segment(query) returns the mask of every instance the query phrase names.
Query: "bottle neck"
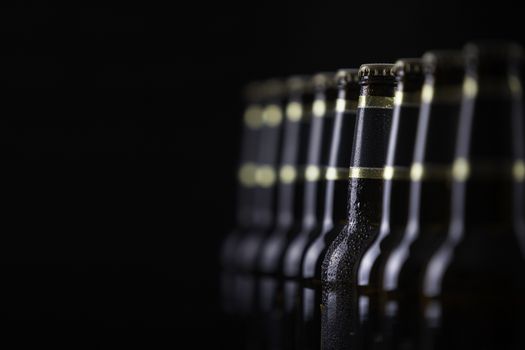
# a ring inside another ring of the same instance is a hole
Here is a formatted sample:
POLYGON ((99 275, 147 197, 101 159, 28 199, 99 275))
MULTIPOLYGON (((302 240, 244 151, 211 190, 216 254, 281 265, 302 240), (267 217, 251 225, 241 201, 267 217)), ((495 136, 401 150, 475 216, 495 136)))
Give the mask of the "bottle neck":
POLYGON ((349 226, 358 229, 365 227, 378 227, 381 217, 383 186, 383 173, 392 118, 392 110, 394 99, 394 84, 376 86, 362 86, 357 111, 357 117, 352 152, 350 173, 348 213, 349 226))
POLYGON ((350 165, 351 153, 355 128, 358 91, 355 86, 353 91, 347 92, 344 88, 339 91, 336 107, 336 111, 332 128, 332 134, 330 138, 330 147, 326 175, 326 188, 324 196, 324 226, 330 227, 337 223, 346 221, 348 215, 346 208, 348 185, 348 169, 350 165))
POLYGON ((254 225, 260 229, 268 229, 273 225, 277 210, 276 191, 278 155, 281 148, 283 111, 279 103, 275 102, 265 106, 263 113, 263 117, 264 123, 260 130, 260 140, 257 151, 257 168, 255 178, 257 184, 254 194, 254 225))
POLYGON ((385 184, 383 198, 383 210, 382 225, 388 225, 392 228, 401 228, 405 227, 408 217, 409 195, 409 169, 413 159, 414 147, 421 103, 421 93, 422 81, 417 84, 411 81, 411 84, 398 84, 396 91, 396 96, 389 142, 388 153, 386 161, 385 174, 385 184))
POLYGON ((334 116, 335 100, 333 94, 329 94, 328 91, 318 91, 312 106, 312 118, 310 132, 308 140, 307 162, 305 170, 305 175, 303 226, 307 228, 321 223, 323 217, 324 209, 322 201, 326 186, 326 168, 328 164, 329 148, 334 122, 334 116))
POLYGON ((241 134, 241 150, 239 160, 239 166, 237 176, 238 184, 236 202, 236 222, 238 227, 243 228, 247 228, 252 225, 254 217, 254 202, 253 204, 254 189, 256 185, 255 181, 257 154, 258 146, 260 138, 260 131, 262 120, 262 106, 255 104, 251 104, 245 109, 243 124, 241 134))
POLYGON ((474 94, 464 99, 458 138, 458 144, 453 172, 454 180, 454 222, 462 222, 463 226, 476 227, 485 226, 494 228, 511 227, 522 219, 514 217, 520 213, 514 206, 521 206, 523 199, 516 200, 516 192, 520 187, 520 183, 523 179, 523 125, 521 84, 515 76, 506 74, 499 76, 467 77, 475 87, 474 94))
POLYGON ((422 104, 420 112, 413 162, 411 169, 411 181, 409 219, 412 223, 420 225, 448 225, 450 217, 451 190, 450 183, 450 174, 454 156, 454 151, 461 105, 461 98, 462 84, 457 80, 431 77, 426 78, 422 93, 422 104))
POLYGON ((283 127, 283 139, 280 160, 280 164, 278 176, 278 202, 277 206, 278 210, 277 225, 282 228, 288 228, 293 224, 294 214, 294 194, 298 185, 303 179, 299 177, 298 168, 300 139, 301 121, 303 117, 303 106, 300 99, 297 97, 290 100, 286 109, 283 127))
POLYGON ((293 188, 291 196, 292 216, 294 225, 301 225, 303 220, 305 200, 305 183, 304 178, 308 155, 308 147, 310 132, 312 125, 312 108, 314 97, 311 93, 298 95, 294 100, 297 113, 293 113, 293 119, 297 119, 297 132, 298 144, 295 155, 295 165, 293 169, 294 175, 293 188))

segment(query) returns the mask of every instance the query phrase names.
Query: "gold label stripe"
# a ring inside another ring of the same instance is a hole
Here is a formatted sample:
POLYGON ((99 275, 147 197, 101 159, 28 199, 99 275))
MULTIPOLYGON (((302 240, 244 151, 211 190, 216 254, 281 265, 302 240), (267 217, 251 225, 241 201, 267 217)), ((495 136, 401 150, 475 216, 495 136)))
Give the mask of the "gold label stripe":
POLYGON ((336 106, 335 108, 336 112, 340 113, 349 112, 355 112, 357 109, 358 102, 354 100, 337 99, 336 102, 336 106))
POLYGON ((290 165, 282 165, 280 169, 279 174, 279 178, 280 182, 287 184, 292 183, 296 181, 298 176, 297 171, 295 167, 290 165))
POLYGON ((242 186, 247 187, 253 187, 256 185, 256 181, 255 176, 257 169, 257 165, 254 163, 245 163, 240 166, 238 172, 238 179, 242 186))
POLYGON ((354 179, 383 179, 384 173, 384 168, 364 167, 350 167, 349 178, 354 179))
POLYGON ((459 181, 461 182, 465 181, 469 178, 471 170, 470 171, 470 166, 469 161, 463 158, 459 158, 454 161, 452 169, 452 176, 455 181, 459 181))
POLYGON ((394 97, 378 96, 359 96, 358 104, 358 108, 375 108, 392 109, 394 106, 394 97))
POLYGON ((263 113, 263 118, 264 124, 265 124, 270 127, 275 127, 281 124, 283 117, 283 112, 280 106, 274 104, 270 104, 265 107, 263 113))
POLYGON ((327 108, 325 100, 321 99, 316 99, 313 103, 312 110, 313 116, 316 117, 323 117, 326 113, 327 108))
POLYGON ((297 102, 290 102, 286 107, 286 116, 290 121, 295 122, 300 121, 303 115, 303 107, 301 103, 297 102))
POLYGON ((525 182, 525 161, 523 160, 518 160, 514 163, 513 168, 513 176, 515 181, 520 182, 525 182))
POLYGON ((445 181, 450 179, 452 174, 452 166, 434 164, 430 164, 414 163, 410 169, 410 179, 413 181, 421 181, 428 180, 441 181, 445 181))
POLYGON ((244 120, 244 124, 248 127, 252 129, 256 129, 260 128, 263 124, 263 110, 260 106, 256 105, 251 105, 246 108, 243 118, 244 120))
MULTIPOLYGON (((463 93, 464 87, 460 85, 439 86, 437 87, 426 82, 423 86, 421 97, 423 103, 427 103, 454 104, 460 103, 463 97, 463 93)), ((466 89, 473 89, 472 85, 466 89)))
POLYGON ((512 179, 517 182, 525 182, 525 161, 521 159, 517 160, 512 164, 506 163, 474 162, 473 164, 464 158, 459 158, 454 161, 452 173, 454 181, 465 182, 471 178, 482 179, 512 179))
POLYGON ((321 168, 318 166, 312 165, 308 165, 305 170, 305 180, 311 182, 320 180, 322 175, 321 168))
POLYGON ((406 167, 389 166, 385 166, 383 174, 383 178, 386 180, 409 180, 410 178, 410 168, 406 167))
POLYGON ((519 98, 522 96, 523 90, 521 81, 519 77, 515 75, 511 75, 509 78, 509 84, 512 95, 519 98))
POLYGON ((422 93, 418 91, 419 92, 408 92, 396 91, 394 99, 394 104, 397 106, 411 106, 418 107, 422 104, 421 103, 422 98, 421 97, 422 93))
POLYGON ((274 168, 274 167, 267 165, 262 165, 258 167, 255 173, 255 181, 258 186, 265 188, 271 187, 275 184, 276 178, 276 172, 274 168))
POLYGON ((279 180, 281 183, 288 184, 301 180, 311 182, 323 180, 348 180, 349 176, 349 168, 328 167, 312 165, 308 165, 302 169, 299 169, 292 165, 283 165, 279 170, 279 180))
POLYGON ((325 176, 324 176, 326 180, 336 181, 337 180, 347 180, 349 177, 349 169, 347 168, 327 167, 325 170, 325 176))

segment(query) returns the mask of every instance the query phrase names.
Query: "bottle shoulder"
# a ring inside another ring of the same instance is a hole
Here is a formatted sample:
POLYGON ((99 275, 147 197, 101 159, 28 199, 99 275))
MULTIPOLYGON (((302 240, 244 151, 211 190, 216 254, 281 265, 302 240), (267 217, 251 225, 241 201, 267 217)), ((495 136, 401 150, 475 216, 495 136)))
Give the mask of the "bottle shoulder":
POLYGON ((332 283, 350 283, 354 280, 357 267, 363 256, 370 245, 372 240, 378 235, 379 229, 375 227, 362 228, 356 229, 352 225, 348 225, 343 230, 335 239, 330 246, 323 261, 322 272, 322 276, 323 282, 332 283))
POLYGON ((337 224, 329 228, 325 227, 323 231, 308 245, 303 262, 303 278, 321 278, 320 272, 322 267, 323 260, 327 252, 330 245, 345 226, 345 224, 337 224))
POLYGON ((461 285, 462 277, 468 275, 472 281, 477 281, 484 283, 485 287, 494 285, 511 284, 525 277, 520 271, 525 270, 525 243, 523 238, 524 232, 509 227, 505 228, 474 227, 463 230, 452 227, 451 231, 446 239, 430 258, 423 275, 423 290, 426 297, 435 297, 441 294, 446 286, 461 285))

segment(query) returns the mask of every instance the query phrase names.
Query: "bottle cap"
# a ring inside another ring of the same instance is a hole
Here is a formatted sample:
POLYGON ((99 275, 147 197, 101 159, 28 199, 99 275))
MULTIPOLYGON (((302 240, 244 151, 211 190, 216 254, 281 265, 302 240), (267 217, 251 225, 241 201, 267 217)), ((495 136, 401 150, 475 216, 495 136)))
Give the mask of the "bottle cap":
POLYGON ((467 43, 464 48, 465 55, 469 65, 474 65, 479 64, 493 71, 498 71, 510 65, 516 65, 522 63, 524 56, 523 48, 518 44, 514 42, 504 41, 482 41, 467 43))
POLYGON ((262 101, 263 95, 263 82, 259 81, 255 81, 248 83, 243 89, 243 95, 246 100, 253 103, 262 101))
POLYGON ((414 77, 418 78, 423 76, 423 63, 422 59, 418 58, 403 58, 396 61, 394 65, 393 70, 394 74, 399 78, 410 77, 414 77))
POLYGON ((464 50, 467 55, 474 54, 481 57, 500 58, 509 58, 515 60, 519 60, 523 59, 524 54, 523 49, 520 45, 514 42, 506 41, 478 41, 476 42, 470 42, 465 45, 464 50))
POLYGON ((286 81, 286 88, 290 94, 299 94, 307 91, 311 91, 313 88, 312 80, 311 76, 303 75, 297 75, 289 77, 286 81))
POLYGON ((339 87, 341 87, 345 86, 350 83, 357 83, 359 80, 358 71, 360 70, 356 69, 341 69, 337 71, 335 78, 339 87))
POLYGON ((465 57, 462 51, 458 50, 433 50, 425 53, 422 58, 425 73, 433 73, 437 70, 460 69, 464 69, 465 65, 465 57))
POLYGON ((312 79, 313 86, 317 89, 324 89, 328 88, 335 87, 337 86, 336 73, 332 72, 321 72, 316 74, 315 74, 312 79))
POLYGON ((270 79, 263 81, 261 84, 261 89, 260 87, 262 98, 267 99, 273 99, 278 98, 284 95, 285 91, 285 86, 283 82, 281 80, 277 79, 270 79))
POLYGON ((371 64, 364 64, 360 66, 359 70, 358 75, 360 79, 365 79, 379 77, 394 77, 394 74, 392 70, 394 64, 375 63, 371 64))

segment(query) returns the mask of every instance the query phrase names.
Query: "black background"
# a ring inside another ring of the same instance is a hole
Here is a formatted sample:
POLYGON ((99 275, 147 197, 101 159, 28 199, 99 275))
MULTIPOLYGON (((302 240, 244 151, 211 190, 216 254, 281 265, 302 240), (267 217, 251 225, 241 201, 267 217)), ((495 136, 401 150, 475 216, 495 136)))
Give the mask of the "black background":
POLYGON ((169 7, 153 3, 75 1, 74 7, 62 7, 47 1, 15 1, 0 10, 1 45, 0 54, 1 113, 0 117, 2 229, 2 289, 5 293, 1 315, 14 330, 97 331, 118 328, 167 328, 172 335, 167 339, 174 345, 189 339, 197 349, 214 340, 214 347, 227 348, 217 301, 217 254, 220 241, 233 225, 235 171, 242 106, 241 87, 250 80, 351 67, 367 62, 388 62, 400 57, 420 56, 428 48, 458 48, 471 38, 510 38, 524 43, 523 13, 502 1, 489 4, 414 0, 407 2, 352 1, 340 2, 213 2, 171 3, 169 7))

